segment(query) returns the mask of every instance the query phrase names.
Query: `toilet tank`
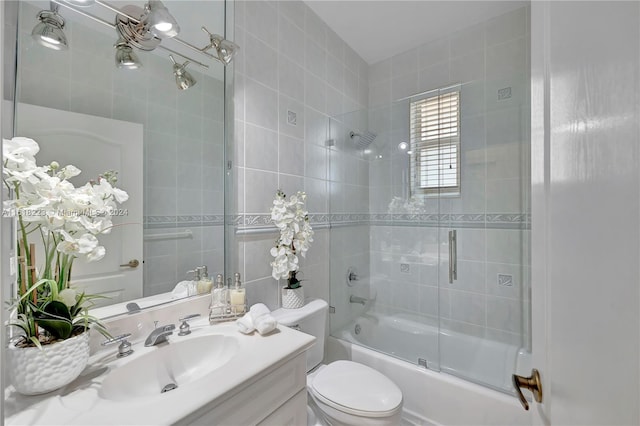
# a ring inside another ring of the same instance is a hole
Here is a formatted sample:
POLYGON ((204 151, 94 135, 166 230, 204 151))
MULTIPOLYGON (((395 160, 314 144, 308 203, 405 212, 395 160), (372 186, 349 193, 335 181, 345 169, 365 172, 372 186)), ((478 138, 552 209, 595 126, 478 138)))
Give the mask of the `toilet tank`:
POLYGON ((328 306, 327 302, 321 299, 315 299, 306 303, 303 307, 296 309, 279 309, 272 312, 272 314, 278 323, 301 331, 316 337, 315 343, 307 352, 307 371, 309 371, 321 363, 324 355, 325 334, 328 311, 328 306))

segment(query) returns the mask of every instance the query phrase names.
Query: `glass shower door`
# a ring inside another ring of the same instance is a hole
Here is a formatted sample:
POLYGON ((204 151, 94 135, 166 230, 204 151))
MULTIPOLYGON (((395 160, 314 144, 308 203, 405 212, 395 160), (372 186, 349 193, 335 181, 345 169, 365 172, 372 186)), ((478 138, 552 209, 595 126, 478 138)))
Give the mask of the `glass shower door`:
POLYGON ((372 235, 379 235, 381 227, 387 231, 377 239, 372 239, 372 246, 387 247, 388 271, 388 287, 390 302, 386 307, 391 322, 400 330, 396 335, 403 336, 403 341, 397 344, 397 357, 436 371, 440 371, 439 344, 439 325, 438 280, 441 273, 439 266, 440 251, 438 221, 441 199, 437 196, 428 197, 416 191, 415 184, 419 170, 420 160, 415 142, 414 98, 394 102, 391 106, 389 123, 378 117, 373 110, 371 122, 373 126, 388 126, 385 150, 377 160, 383 162, 387 155, 390 168, 390 188, 384 216, 373 215, 372 235))
POLYGON ((411 196, 410 182, 412 154, 410 146, 410 102, 406 100, 377 108, 356 111, 332 118, 329 123, 328 137, 330 193, 331 306, 336 310, 330 315, 332 335, 412 363, 439 370, 438 329, 438 283, 439 253, 437 218, 439 198, 433 197, 427 201, 411 196))
POLYGON ((460 189, 458 195, 440 194, 440 258, 441 262, 439 282, 440 302, 440 317, 439 351, 442 371, 503 392, 513 393, 511 375, 518 369, 525 372, 530 359, 526 349, 531 338, 528 329, 529 301, 528 234, 528 190, 530 183, 528 167, 529 139, 527 129, 528 105, 503 103, 485 97, 485 90, 501 83, 495 82, 469 82, 459 85, 460 101, 459 138, 460 189))

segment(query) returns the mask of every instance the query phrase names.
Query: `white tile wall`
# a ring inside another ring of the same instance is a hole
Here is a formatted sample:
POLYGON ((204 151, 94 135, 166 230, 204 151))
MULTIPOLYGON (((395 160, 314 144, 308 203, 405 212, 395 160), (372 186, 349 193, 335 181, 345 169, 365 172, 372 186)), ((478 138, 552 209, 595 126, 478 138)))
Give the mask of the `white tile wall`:
MULTIPOLYGON (((276 191, 279 187, 289 194, 298 190, 306 190, 308 197, 307 206, 311 214, 328 213, 334 195, 333 184, 340 185, 341 203, 347 195, 354 199, 353 208, 366 209, 367 199, 356 189, 357 175, 351 177, 351 188, 347 188, 347 182, 333 181, 329 173, 328 150, 326 145, 328 116, 365 108, 368 101, 368 65, 327 26, 307 5, 300 1, 236 1, 235 37, 241 48, 234 68, 235 140, 235 170, 239 187, 238 210, 239 214, 268 214, 276 191), (287 122, 290 111, 296 115, 296 125, 287 122)), ((272 308, 278 307, 278 283, 271 278, 269 249, 276 237, 275 233, 258 237, 239 237, 238 246, 241 272, 246 277, 249 300, 263 301, 272 308)), ((329 299, 329 254, 328 231, 317 230, 315 239, 301 268, 306 295, 329 299)), ((354 170, 358 171, 357 160, 353 158, 354 170)))

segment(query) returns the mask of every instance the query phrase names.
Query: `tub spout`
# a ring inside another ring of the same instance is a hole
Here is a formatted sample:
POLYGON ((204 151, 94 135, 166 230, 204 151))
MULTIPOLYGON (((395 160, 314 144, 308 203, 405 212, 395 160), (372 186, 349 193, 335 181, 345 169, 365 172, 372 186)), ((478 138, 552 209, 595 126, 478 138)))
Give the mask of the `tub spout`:
POLYGON ((364 306, 368 300, 368 299, 352 295, 351 294, 349 299, 350 303, 356 303, 361 304, 364 306))

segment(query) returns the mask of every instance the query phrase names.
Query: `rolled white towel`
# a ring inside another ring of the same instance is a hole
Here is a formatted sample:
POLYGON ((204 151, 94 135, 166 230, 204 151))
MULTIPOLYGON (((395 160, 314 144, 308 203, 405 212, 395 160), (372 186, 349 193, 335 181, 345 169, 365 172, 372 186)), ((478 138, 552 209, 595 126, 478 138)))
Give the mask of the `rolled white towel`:
POLYGON ((250 313, 247 313, 242 317, 237 320, 236 319, 236 323, 240 332, 244 334, 248 334, 252 333, 255 329, 254 323, 252 317, 250 313))
POLYGON ((259 317, 266 314, 270 314, 270 312, 271 312, 267 306, 262 303, 256 303, 250 307, 249 312, 251 315, 254 322, 255 323, 259 317))
POLYGON ((277 321, 272 315, 268 314, 263 314, 253 323, 256 329, 260 335, 265 335, 271 332, 276 329, 277 325, 277 321))
POLYGON ((262 303, 258 303, 251 306, 249 312, 251 314, 254 326, 259 333, 259 334, 264 335, 269 333, 273 331, 277 326, 277 322, 274 317, 270 315, 270 311, 268 307, 262 303))
POLYGON ((181 281, 176 285, 172 291, 172 299, 185 298, 194 294, 193 290, 195 287, 194 281, 181 281))

